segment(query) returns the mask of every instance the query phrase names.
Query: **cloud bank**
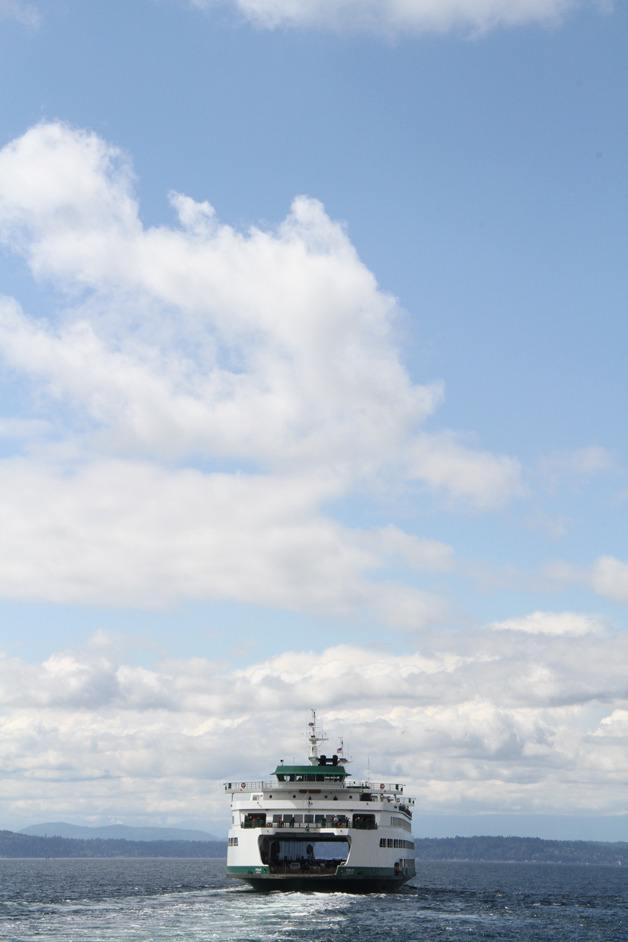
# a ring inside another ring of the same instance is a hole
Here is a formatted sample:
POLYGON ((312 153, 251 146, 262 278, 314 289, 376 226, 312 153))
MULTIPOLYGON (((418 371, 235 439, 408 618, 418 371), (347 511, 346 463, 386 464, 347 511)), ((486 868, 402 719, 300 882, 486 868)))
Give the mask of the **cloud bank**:
POLYGON ((229 5, 257 26, 270 29, 282 27, 312 27, 345 31, 365 30, 387 34, 396 34, 404 32, 423 33, 442 33, 454 30, 481 33, 501 27, 514 27, 530 24, 552 25, 561 21, 565 15, 582 4, 580 0, 191 0, 192 5, 198 8, 229 5))
POLYGON ((4 772, 0 797, 0 815, 4 821, 32 821, 43 814, 74 818, 204 822, 223 829, 227 812, 220 782, 266 774, 278 759, 305 754, 304 728, 310 704, 318 704, 330 734, 344 735, 356 774, 364 774, 369 758, 374 779, 397 777, 410 783, 424 811, 488 812, 516 808, 522 811, 609 813, 625 812, 626 738, 628 729, 627 638, 609 634, 603 650, 595 636, 542 637, 513 632, 485 632, 402 655, 341 645, 322 652, 293 651, 237 669, 200 658, 161 662, 148 668, 129 664, 102 635, 85 651, 62 651, 37 664, 0 656, 0 758, 4 772))

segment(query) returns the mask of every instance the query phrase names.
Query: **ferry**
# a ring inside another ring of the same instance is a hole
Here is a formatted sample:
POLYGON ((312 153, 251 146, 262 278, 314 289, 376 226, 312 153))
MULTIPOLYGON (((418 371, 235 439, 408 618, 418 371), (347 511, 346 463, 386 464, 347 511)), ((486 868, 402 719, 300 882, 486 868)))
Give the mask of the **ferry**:
POLYGON ((329 756, 321 752, 320 744, 328 738, 317 730, 316 712, 308 723, 309 763, 301 765, 278 764, 270 781, 225 782, 225 791, 230 794, 232 819, 228 837, 227 874, 260 890, 295 890, 363 892, 395 890, 415 876, 414 845, 412 838, 412 809, 414 799, 405 797, 403 783, 360 781, 349 776, 342 742, 335 753, 329 756))

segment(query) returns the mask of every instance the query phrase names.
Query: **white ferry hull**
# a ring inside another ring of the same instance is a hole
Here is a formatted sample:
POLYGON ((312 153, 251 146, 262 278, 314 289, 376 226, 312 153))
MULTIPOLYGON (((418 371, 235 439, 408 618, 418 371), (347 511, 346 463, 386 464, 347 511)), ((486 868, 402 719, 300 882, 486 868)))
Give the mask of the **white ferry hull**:
POLYGON ((296 890, 360 892, 394 891, 415 876, 414 847, 411 831, 413 799, 404 798, 404 785, 359 781, 351 778, 344 767, 345 761, 337 754, 329 758, 318 753, 318 741, 313 715, 310 738, 311 752, 308 765, 287 765, 280 761, 273 774, 274 781, 226 783, 225 790, 231 794, 232 825, 229 831, 227 862, 227 872, 230 877, 246 882, 258 890, 296 890))
POLYGON ((248 883, 257 890, 296 890, 362 892, 379 892, 396 890, 415 875, 414 859, 408 855, 409 841, 380 838, 381 833, 389 834, 396 833, 392 829, 358 830, 353 829, 306 831, 267 828, 259 829, 233 828, 230 833, 227 873, 232 877, 248 883), (407 850, 400 850, 402 843, 407 850))

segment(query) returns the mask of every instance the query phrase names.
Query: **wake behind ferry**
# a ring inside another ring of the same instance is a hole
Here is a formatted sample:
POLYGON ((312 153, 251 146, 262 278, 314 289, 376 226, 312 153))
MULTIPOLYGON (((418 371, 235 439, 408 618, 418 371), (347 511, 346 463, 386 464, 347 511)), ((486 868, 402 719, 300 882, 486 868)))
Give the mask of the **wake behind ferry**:
POLYGON ((256 889, 336 891, 379 891, 396 889, 415 875, 414 843, 411 837, 412 806, 415 799, 404 797, 404 785, 354 780, 349 774, 342 744, 332 756, 321 753, 320 745, 327 738, 318 732, 314 710, 308 726, 309 765, 285 765, 282 760, 273 773, 273 781, 225 783, 225 789, 231 796, 232 823, 228 838, 227 872, 230 876, 247 882, 256 889))

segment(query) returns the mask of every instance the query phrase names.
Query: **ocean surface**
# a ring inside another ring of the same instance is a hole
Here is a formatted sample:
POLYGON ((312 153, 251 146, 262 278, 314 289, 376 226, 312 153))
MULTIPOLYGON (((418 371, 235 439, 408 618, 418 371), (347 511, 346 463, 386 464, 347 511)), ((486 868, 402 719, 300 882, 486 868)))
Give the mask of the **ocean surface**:
POLYGON ((225 878, 223 860, 140 859, 10 860, 0 860, 0 940, 48 940, 88 942, 138 940, 204 940, 340 942, 436 942, 458 940, 489 940, 530 942, 628 942, 628 871, 619 867, 506 864, 420 863, 415 881, 395 894, 366 895, 305 893, 258 894, 225 878))

